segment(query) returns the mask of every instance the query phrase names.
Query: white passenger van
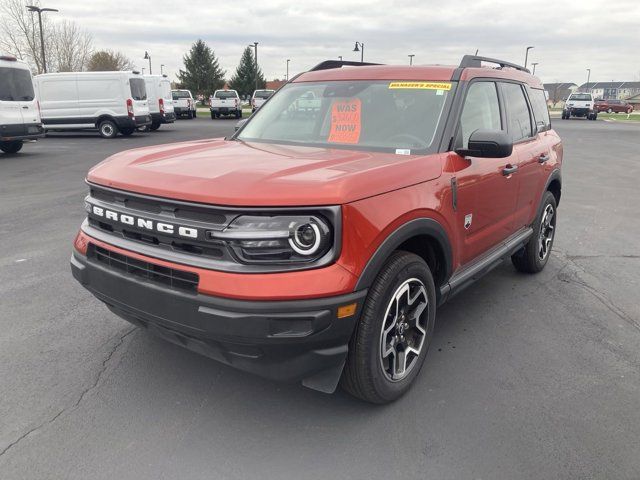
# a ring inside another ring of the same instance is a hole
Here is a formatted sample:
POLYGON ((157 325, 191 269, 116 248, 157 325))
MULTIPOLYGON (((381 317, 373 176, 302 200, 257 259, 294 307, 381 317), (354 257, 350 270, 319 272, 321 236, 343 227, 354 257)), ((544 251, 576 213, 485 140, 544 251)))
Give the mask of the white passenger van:
POLYGON ((35 77, 36 88, 41 108, 42 121, 46 131, 63 130, 97 129, 103 138, 113 138, 119 133, 126 136, 132 134, 137 128, 151 125, 151 121, 144 78, 138 72, 124 71, 114 71, 112 72, 78 72, 41 74, 35 77))
POLYGON ((0 54, 0 151, 11 154, 19 152, 23 145, 23 140, 41 137, 43 132, 37 101, 34 92, 32 76, 28 65, 12 56, 0 54))
POLYGON ((151 119, 150 130, 157 130, 161 124, 172 123, 176 120, 174 109, 170 82, 166 75, 144 75, 147 94, 147 98, 151 119))

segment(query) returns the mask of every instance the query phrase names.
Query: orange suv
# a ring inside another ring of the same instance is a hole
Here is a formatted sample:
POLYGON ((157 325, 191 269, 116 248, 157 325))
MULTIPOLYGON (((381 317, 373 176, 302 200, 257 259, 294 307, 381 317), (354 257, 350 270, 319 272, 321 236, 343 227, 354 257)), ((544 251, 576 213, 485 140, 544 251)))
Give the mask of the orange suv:
POLYGON ((354 396, 376 404, 392 401, 407 391, 422 369, 433 334, 437 307, 509 257, 520 272, 535 273, 545 268, 553 243, 561 191, 562 142, 551 126, 542 83, 521 66, 488 58, 465 56, 459 66, 394 66, 327 61, 289 81, 231 137, 147 147, 121 152, 94 167, 87 176, 86 218, 74 242, 71 264, 74 277, 117 315, 169 341, 233 366, 275 380, 295 382, 325 392, 333 392, 339 383, 354 396))

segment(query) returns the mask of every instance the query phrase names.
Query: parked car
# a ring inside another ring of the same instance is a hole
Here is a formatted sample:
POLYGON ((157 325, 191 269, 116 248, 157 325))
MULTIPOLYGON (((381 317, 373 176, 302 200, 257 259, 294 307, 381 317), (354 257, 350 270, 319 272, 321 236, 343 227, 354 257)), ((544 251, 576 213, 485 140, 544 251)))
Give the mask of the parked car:
POLYGON ((145 82, 151 119, 150 130, 157 130, 161 125, 175 122, 176 117, 174 110, 171 88, 170 82, 166 75, 145 75, 145 82))
POLYGON ((465 55, 459 66, 386 66, 329 60, 288 82, 231 137, 146 147, 115 154, 88 172, 87 216, 74 242, 71 266, 74 277, 117 315, 172 342, 231 365, 272 379, 295 382, 330 393, 340 383, 348 392, 371 403, 391 402, 408 390, 422 368, 433 335, 437 307, 508 258, 520 272, 539 273, 548 263, 555 236, 561 189, 562 144, 549 119, 542 82, 523 68, 500 60, 465 55), (310 90, 319 108, 314 115, 291 115, 310 90), (500 64, 500 70, 481 66, 489 62, 500 64))
POLYGON ((197 109, 195 100, 189 90, 181 89, 177 90, 172 90, 172 94, 174 110, 176 117, 179 118, 185 116, 189 119, 195 118, 197 109))
POLYGON ((618 113, 625 113, 630 114, 633 110, 633 105, 630 104, 623 100, 607 99, 608 100, 598 99, 595 103, 597 112, 618 113))
POLYGON ((596 120, 598 112, 592 94, 588 93, 571 93, 565 103, 562 114, 562 119, 568 119, 572 117, 585 117, 589 120, 596 120))
POLYGON ((96 129, 103 138, 114 138, 119 133, 125 136, 131 135, 137 128, 151 125, 151 121, 144 78, 136 71, 115 71, 113 72, 83 72, 51 73, 36 75, 35 80, 37 94, 40 101, 42 119, 45 131, 82 130, 96 129))
POLYGON ((43 131, 38 104, 34 91, 31 73, 27 64, 10 55, 0 55, 0 150, 9 154, 17 153, 22 149, 24 140, 36 139, 43 136, 43 131))
POLYGON ((212 119, 219 118, 222 116, 235 116, 235 118, 242 118, 242 108, 239 95, 236 90, 225 89, 223 90, 216 90, 210 100, 210 110, 212 119))
POLYGON ((273 90, 264 89, 262 90, 255 90, 251 98, 251 102, 252 112, 254 112, 263 105, 265 101, 271 96, 272 96, 275 91, 273 90))

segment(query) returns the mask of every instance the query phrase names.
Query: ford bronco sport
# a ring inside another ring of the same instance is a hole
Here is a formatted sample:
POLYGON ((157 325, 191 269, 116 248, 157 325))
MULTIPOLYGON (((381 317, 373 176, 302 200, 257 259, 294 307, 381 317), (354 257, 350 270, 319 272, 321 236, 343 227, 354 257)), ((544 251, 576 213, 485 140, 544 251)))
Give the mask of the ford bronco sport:
POLYGON ((273 379, 295 382, 325 392, 333 392, 339 383, 351 394, 374 403, 390 402, 406 392, 422 368, 433 334, 437 307, 508 257, 518 271, 537 273, 547 264, 553 243, 561 191, 562 143, 550 123, 542 83, 524 68, 498 60, 465 55, 460 66, 388 66, 328 60, 289 81, 231 137, 140 148, 122 152, 95 166, 88 174, 87 216, 75 240, 71 263, 74 277, 117 315, 172 342, 235 367, 273 379), (312 93, 318 108, 298 108, 312 93))

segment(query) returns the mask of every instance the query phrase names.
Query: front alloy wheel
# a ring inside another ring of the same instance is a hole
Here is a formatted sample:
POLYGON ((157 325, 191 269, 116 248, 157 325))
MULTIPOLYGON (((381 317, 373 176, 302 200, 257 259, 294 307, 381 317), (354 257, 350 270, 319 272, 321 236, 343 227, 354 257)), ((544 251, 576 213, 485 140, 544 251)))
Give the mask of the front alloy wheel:
POLYGON ((541 261, 544 261, 550 252, 555 230, 555 210, 552 204, 547 204, 543 212, 539 231, 538 244, 538 255, 541 261))
POLYGON ((381 366, 386 377, 391 381, 399 381, 406 377, 416 365, 425 341, 428 312, 424 312, 428 307, 428 298, 424 283, 416 278, 411 278, 400 285, 389 302, 385 315, 380 337, 380 356, 381 366))
POLYGON ((396 251, 388 259, 370 288, 361 315, 350 342, 347 358, 341 381, 342 387, 351 394, 365 401, 381 404, 393 401, 409 390, 424 363, 435 323, 435 286, 430 268, 420 256, 406 251, 396 251))

